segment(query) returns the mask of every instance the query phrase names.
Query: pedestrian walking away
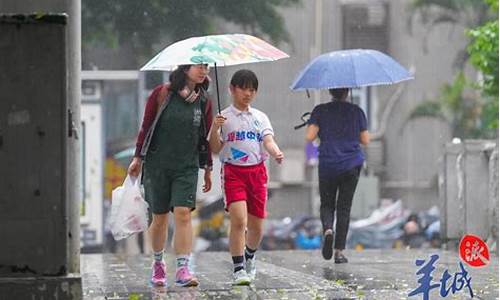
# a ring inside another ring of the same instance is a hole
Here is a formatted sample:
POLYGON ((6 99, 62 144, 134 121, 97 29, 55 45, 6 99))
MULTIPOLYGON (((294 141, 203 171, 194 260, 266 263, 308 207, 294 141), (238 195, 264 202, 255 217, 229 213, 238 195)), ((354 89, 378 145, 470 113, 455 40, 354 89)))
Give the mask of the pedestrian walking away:
POLYGON ((198 173, 198 168, 204 169, 204 183, 203 192, 208 192, 211 188, 211 173, 212 161, 208 143, 206 138, 212 122, 212 108, 206 92, 209 84, 207 65, 200 64, 196 65, 182 65, 170 74, 169 83, 156 87, 148 98, 140 131, 137 140, 135 154, 127 173, 137 177, 142 170, 142 178, 145 191, 145 199, 149 204, 152 215, 152 222, 149 229, 153 252, 153 259, 151 281, 153 285, 166 285, 166 267, 164 261, 164 250, 168 229, 168 213, 172 212, 175 220, 174 245, 176 260, 175 285, 180 286, 195 286, 199 283, 188 267, 192 248, 192 234, 191 213, 195 208, 198 173))
POLYGON ((267 186, 268 177, 265 162, 270 154, 280 164, 284 157, 274 138, 274 131, 266 114, 250 106, 256 95, 258 88, 258 80, 255 74, 249 70, 239 70, 232 77, 230 84, 230 90, 233 103, 214 118, 209 138, 210 145, 213 152, 218 153, 222 163, 221 176, 225 199, 226 209, 229 213, 230 219, 229 249, 233 260, 233 285, 248 285, 256 277, 256 252, 263 236, 263 223, 266 216, 267 186))
POLYGON ((366 115, 357 105, 347 102, 349 89, 345 88, 329 89, 333 101, 318 105, 313 110, 306 131, 306 141, 310 142, 319 137, 320 141, 319 152, 319 167, 320 215, 323 228, 323 236, 322 255, 327 260, 331 259, 333 254, 333 247, 335 248, 334 263, 348 263, 347 259, 342 252, 345 248, 346 241, 349 225, 352 201, 357 185, 361 168, 364 161, 364 155, 359 144, 367 145, 370 139, 367 127, 366 115), (334 232, 333 225, 336 215, 336 226, 334 232))

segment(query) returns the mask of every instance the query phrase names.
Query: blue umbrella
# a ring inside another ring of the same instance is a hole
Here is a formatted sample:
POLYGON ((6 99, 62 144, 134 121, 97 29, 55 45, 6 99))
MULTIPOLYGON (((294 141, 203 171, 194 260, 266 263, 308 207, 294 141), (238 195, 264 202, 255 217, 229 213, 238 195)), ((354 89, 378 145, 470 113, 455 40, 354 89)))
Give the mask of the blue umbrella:
POLYGON ((392 58, 376 50, 362 49, 353 49, 349 50, 335 51, 318 56, 302 71, 291 86, 291 90, 318 89, 345 88, 354 88, 366 86, 380 85, 397 83, 403 81, 408 80, 413 78, 409 72, 392 58))

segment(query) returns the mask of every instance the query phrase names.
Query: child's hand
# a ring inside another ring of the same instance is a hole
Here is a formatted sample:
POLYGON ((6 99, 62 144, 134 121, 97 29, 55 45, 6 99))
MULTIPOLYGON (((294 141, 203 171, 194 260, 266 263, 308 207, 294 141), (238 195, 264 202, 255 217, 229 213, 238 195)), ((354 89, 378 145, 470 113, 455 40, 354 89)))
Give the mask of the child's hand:
POLYGON ((219 129, 224 123, 227 118, 220 114, 219 114, 214 118, 213 125, 216 128, 214 129, 219 129))
POLYGON ((280 164, 281 164, 284 158, 284 156, 283 152, 279 151, 275 156, 276 157, 274 157, 277 163, 280 164))

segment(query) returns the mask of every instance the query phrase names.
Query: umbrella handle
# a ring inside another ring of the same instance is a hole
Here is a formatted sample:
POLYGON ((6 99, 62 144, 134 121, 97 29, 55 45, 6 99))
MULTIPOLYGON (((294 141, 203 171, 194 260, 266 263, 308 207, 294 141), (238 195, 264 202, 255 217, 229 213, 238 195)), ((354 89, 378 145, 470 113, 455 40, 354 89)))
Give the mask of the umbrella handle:
POLYGON ((215 62, 214 65, 215 71, 216 85, 217 97, 218 111, 219 115, 221 113, 221 109, 220 100, 219 92, 218 77, 217 66, 215 62))
POLYGON ((294 127, 295 130, 297 130, 307 125, 307 123, 305 123, 295 126, 294 127))
MULTIPOLYGON (((218 78, 217 67, 216 63, 214 62, 215 73, 216 81, 217 100, 218 109, 218 113, 221 114, 221 108, 219 92, 218 78)), ((223 132, 221 127, 220 132, 220 133, 223 137, 223 132)))
POLYGON ((301 121, 302 119, 303 123, 293 127, 295 128, 293 129, 297 130, 301 128, 306 126, 308 121, 309 120, 305 120, 305 117, 309 115, 311 115, 311 113, 309 112, 304 113, 301 117, 301 121))

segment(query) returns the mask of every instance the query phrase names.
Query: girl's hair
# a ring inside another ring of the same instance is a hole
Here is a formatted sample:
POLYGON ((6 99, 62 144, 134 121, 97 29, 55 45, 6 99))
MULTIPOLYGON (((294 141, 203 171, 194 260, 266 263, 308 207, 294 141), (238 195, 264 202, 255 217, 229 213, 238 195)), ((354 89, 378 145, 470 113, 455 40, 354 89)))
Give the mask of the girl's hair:
POLYGON ((349 89, 347 88, 336 88, 334 89, 329 89, 329 93, 331 94, 332 98, 332 100, 343 101, 347 98, 349 91, 349 89))
MULTIPOLYGON (((171 90, 176 91, 182 90, 186 85, 187 81, 187 77, 186 73, 190 68, 193 65, 181 65, 169 75, 170 87, 171 90)), ((209 81, 208 76, 201 84, 197 84, 195 88, 196 89, 203 88, 206 92, 208 89, 209 85, 209 81)))
POLYGON ((243 88, 244 89, 248 88, 252 88, 256 90, 257 92, 258 88, 258 81, 257 77, 253 71, 246 69, 241 69, 234 73, 234 74, 231 79, 230 84, 235 87, 243 88))

